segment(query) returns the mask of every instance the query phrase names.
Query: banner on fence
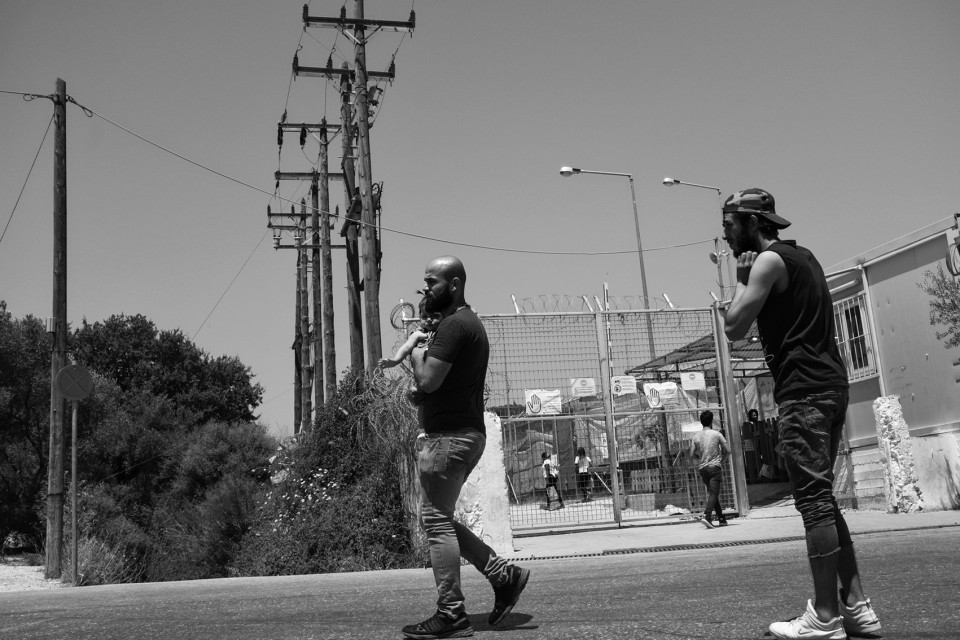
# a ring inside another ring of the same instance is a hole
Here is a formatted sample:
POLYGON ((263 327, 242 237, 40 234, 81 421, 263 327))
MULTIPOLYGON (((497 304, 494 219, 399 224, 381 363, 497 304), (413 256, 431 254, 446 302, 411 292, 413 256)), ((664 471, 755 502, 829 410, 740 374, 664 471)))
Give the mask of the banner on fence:
POLYGON ((633 394, 637 394, 637 380, 632 376, 613 376, 611 379, 611 387, 614 395, 619 396, 633 394))
POLYGON ((576 398, 583 397, 597 396, 597 386, 594 378, 576 378, 570 380, 571 395, 576 398))
POLYGON ((683 373, 681 377, 681 386, 684 391, 701 391, 706 390, 705 377, 704 373, 701 371, 689 371, 683 373))
POLYGON ((561 414, 562 408, 561 389, 529 389, 525 391, 525 398, 526 414, 530 416, 557 415, 561 414))

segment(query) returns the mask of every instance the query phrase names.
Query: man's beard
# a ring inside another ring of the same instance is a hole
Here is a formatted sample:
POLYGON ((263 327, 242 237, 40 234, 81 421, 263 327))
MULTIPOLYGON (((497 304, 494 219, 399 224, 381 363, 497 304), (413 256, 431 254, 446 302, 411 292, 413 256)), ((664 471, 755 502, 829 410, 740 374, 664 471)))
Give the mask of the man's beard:
POLYGON ((732 248, 734 257, 739 258, 740 255, 746 252, 752 252, 759 253, 762 249, 759 240, 753 236, 742 235, 734 241, 734 245, 732 248))
POLYGON ((438 313, 448 308, 453 302, 453 294, 449 289, 445 289, 442 293, 432 296, 426 298, 425 307, 428 312, 433 313, 438 313))

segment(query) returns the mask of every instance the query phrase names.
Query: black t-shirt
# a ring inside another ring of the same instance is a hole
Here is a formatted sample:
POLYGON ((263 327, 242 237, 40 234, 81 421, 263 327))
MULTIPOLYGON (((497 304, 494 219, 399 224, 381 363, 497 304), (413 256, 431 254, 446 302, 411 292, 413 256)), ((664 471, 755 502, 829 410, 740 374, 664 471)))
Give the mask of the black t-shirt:
POLYGON ((462 307, 453 314, 443 319, 437 328, 433 341, 427 351, 427 356, 453 364, 440 387, 433 392, 426 395, 423 401, 423 428, 426 433, 469 431, 485 432, 483 416, 483 393, 489 355, 489 345, 485 329, 476 314, 468 307, 462 307))
POLYGON ((780 294, 770 293, 757 318, 758 327, 767 362, 774 379, 774 396, 778 403, 785 399, 841 387, 849 387, 845 366, 841 358, 835 337, 832 301, 823 269, 811 252, 792 241, 777 241, 767 249, 779 255, 785 264, 789 279, 788 287, 780 294))

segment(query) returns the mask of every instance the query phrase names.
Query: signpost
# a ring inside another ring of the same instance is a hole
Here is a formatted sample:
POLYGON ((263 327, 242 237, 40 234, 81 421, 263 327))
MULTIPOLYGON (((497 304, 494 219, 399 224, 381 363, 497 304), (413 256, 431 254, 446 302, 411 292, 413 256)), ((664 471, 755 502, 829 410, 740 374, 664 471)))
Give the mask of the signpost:
POLYGON ((73 582, 75 587, 78 583, 77 498, 77 409, 79 401, 85 399, 93 389, 93 381, 87 368, 80 365, 67 365, 58 372, 55 381, 56 388, 64 399, 69 400, 72 404, 72 426, 71 505, 72 527, 72 548, 73 582))

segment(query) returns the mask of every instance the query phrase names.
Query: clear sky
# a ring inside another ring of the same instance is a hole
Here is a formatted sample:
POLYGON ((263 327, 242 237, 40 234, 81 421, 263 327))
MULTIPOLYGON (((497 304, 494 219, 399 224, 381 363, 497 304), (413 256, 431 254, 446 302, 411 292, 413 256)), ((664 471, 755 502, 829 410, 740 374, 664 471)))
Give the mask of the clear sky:
MULTIPOLYGON (((613 296, 638 296, 641 290, 629 182, 613 176, 559 177, 560 166, 634 174, 649 292, 682 307, 707 306, 718 274, 707 257, 720 230, 718 197, 707 189, 661 186, 664 175, 732 191, 757 185, 775 194, 779 212, 795 224, 783 235, 812 248, 826 267, 960 211, 960 4, 951 0, 821 2, 678 0, 572 2, 568 1, 367 0, 366 17, 405 21, 412 5, 418 24, 412 38, 393 33, 376 34, 368 49, 368 68, 384 70, 396 50, 396 82, 386 86, 372 134, 373 179, 383 182, 383 351, 396 346, 386 315, 400 297, 412 299, 428 259, 451 252, 462 258, 468 271, 467 299, 482 313, 513 313, 511 296, 598 295, 606 281, 613 296), (553 255, 541 252, 620 253, 612 255, 553 255)), ((354 60, 350 41, 328 29, 302 29, 302 1, 171 0, 149 3, 121 0, 0 0, 0 91, 52 94, 59 76, 74 99, 97 114, 91 119, 73 104, 68 108, 68 320, 75 325, 121 313, 147 315, 162 329, 180 329, 211 355, 238 355, 266 388, 262 419, 279 435, 292 433, 295 254, 272 249, 265 207, 290 209, 272 198, 275 171, 309 171, 318 149, 289 135, 278 158, 276 124, 286 107, 289 121, 339 120, 338 91, 320 78, 290 78, 294 52, 307 67, 354 60), (120 129, 109 120, 198 164, 182 160, 120 129)), ((0 247, 0 295, 14 315, 48 317, 52 309, 53 131, 39 147, 52 113, 51 102, 0 93, 0 225, 8 225, 0 247), (37 149, 41 154, 14 212, 37 149)), ((339 371, 347 366, 343 253, 334 253, 339 371)), ((313 0, 310 15, 336 16, 342 3, 313 0)), ((299 201, 307 186, 284 183, 279 195, 299 201)), ((339 164, 339 141, 332 146, 334 167, 339 164)))

